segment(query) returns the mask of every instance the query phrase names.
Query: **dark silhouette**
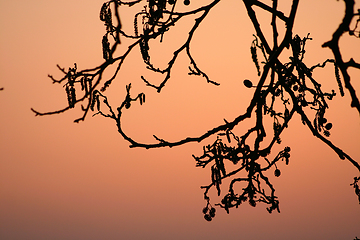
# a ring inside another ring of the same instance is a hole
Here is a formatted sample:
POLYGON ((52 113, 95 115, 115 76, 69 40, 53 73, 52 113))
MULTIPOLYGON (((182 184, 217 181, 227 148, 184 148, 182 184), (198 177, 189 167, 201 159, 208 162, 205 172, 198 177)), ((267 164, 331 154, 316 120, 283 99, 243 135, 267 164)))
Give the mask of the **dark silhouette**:
MULTIPOLYGON (((126 95, 121 105, 117 107, 110 105, 105 93, 115 79, 128 55, 139 46, 144 63, 150 71, 161 74, 164 78, 157 86, 142 76, 141 77, 145 84, 159 92, 165 87, 179 53, 184 52, 190 61, 189 74, 202 76, 209 84, 220 85, 200 69, 191 53, 190 44, 199 25, 220 0, 215 0, 201 7, 181 12, 177 11, 177 5, 191 6, 191 0, 180 1, 174 0, 156 0, 123 2, 116 0, 111 0, 104 3, 100 12, 100 19, 105 24, 106 32, 102 39, 102 46, 104 62, 96 67, 79 71, 76 64, 67 70, 58 66, 64 77, 58 80, 49 75, 54 83, 64 83, 69 106, 56 111, 42 113, 32 109, 36 115, 50 115, 64 112, 81 103, 83 115, 74 122, 84 121, 90 110, 113 120, 123 138, 130 143, 130 147, 150 148, 171 147, 191 142, 200 142, 205 139, 217 135, 214 143, 203 147, 203 153, 199 156, 192 155, 198 167, 210 167, 212 181, 207 186, 203 186, 206 205, 203 210, 204 218, 209 221, 216 215, 215 205, 223 208, 229 213, 230 208, 237 207, 247 201, 253 207, 260 203, 266 203, 269 213, 275 210, 279 212, 279 201, 275 193, 275 189, 267 175, 274 174, 277 178, 282 174, 278 166, 282 162, 289 165, 290 147, 286 147, 277 154, 270 154, 275 143, 281 143, 281 134, 296 114, 300 115, 302 123, 307 126, 314 136, 334 150, 341 159, 346 159, 360 171, 360 165, 328 139, 333 125, 326 118, 327 103, 336 95, 336 91, 324 92, 318 80, 313 77, 313 71, 332 65, 335 72, 334 80, 338 83, 340 95, 344 96, 345 92, 343 84, 351 97, 351 104, 360 114, 360 106, 358 98, 350 81, 349 68, 360 69, 360 64, 351 59, 348 63, 343 61, 338 41, 346 32, 354 37, 360 38, 360 34, 358 24, 360 20, 360 10, 354 11, 354 0, 344 0, 346 6, 344 18, 330 40, 322 45, 331 49, 335 59, 327 59, 314 66, 308 66, 303 62, 307 40, 311 40, 310 35, 299 36, 292 32, 299 0, 294 0, 288 13, 280 12, 277 7, 277 0, 273 0, 271 6, 256 0, 243 0, 249 17, 254 27, 256 34, 250 48, 251 53, 259 78, 255 86, 251 80, 246 79, 242 83, 248 88, 256 88, 246 111, 230 121, 224 119, 224 123, 211 129, 199 136, 186 138, 171 142, 154 135, 154 143, 144 143, 135 141, 132 137, 125 133, 122 127, 122 114, 137 101, 142 105, 145 101, 145 93, 140 93, 133 97, 130 84, 126 86, 126 95), (152 64, 149 45, 151 41, 159 40, 185 16, 198 14, 183 44, 175 51, 166 68, 160 69, 152 64), (145 8, 134 15, 134 33, 123 32, 119 13, 119 9, 124 6, 131 7, 138 4, 145 4, 145 8), (258 22, 257 13, 263 11, 271 13, 272 47, 266 38, 258 22), (248 118, 255 118, 255 124, 241 136, 234 135, 233 130, 239 123, 248 118), (123 54, 119 56, 114 53, 121 42, 121 38, 133 39, 123 54), (208 194, 209 190, 215 188, 222 201, 212 206, 208 194), (103 71, 113 64, 118 65, 114 75, 107 79, 103 79, 103 71), (266 114, 273 119, 273 129, 265 131, 263 118, 266 114), (291 55, 288 62, 282 62, 279 57, 285 49, 291 49, 291 55), (283 38, 278 37, 278 21, 285 23, 286 31, 283 38), (224 179, 230 180, 225 192, 223 184, 224 179), (230 172, 227 167, 229 164, 235 166, 230 172), (265 147, 264 138, 269 138, 269 142, 265 147), (349 24, 355 22, 355 26, 352 30, 349 24), (234 185, 241 185, 240 191, 234 185), (81 91, 75 90, 81 86, 81 91), (255 135, 255 140, 249 137, 255 135), (261 57, 262 63, 258 62, 261 57)), ((359 177, 355 177, 352 185, 360 202, 359 177)))

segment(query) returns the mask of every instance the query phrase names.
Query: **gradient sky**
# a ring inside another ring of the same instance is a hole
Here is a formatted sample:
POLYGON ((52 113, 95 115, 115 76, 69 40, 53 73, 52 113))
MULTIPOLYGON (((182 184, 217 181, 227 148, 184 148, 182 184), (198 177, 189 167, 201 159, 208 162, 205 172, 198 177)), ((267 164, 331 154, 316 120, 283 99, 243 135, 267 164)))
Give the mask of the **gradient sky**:
MULTIPOLYGON (((350 184, 359 173, 350 163, 340 160, 332 150, 314 138, 296 116, 282 137, 283 143, 277 148, 292 147, 289 166, 280 165, 282 176, 273 180, 280 203, 281 213, 269 214, 261 203, 255 209, 246 204, 228 213, 219 209, 213 222, 206 222, 201 211, 205 204, 200 186, 210 183, 210 170, 197 168, 191 154, 201 155, 202 145, 191 144, 171 149, 131 149, 118 133, 112 121, 99 116, 87 118, 85 122, 76 124, 72 121, 81 115, 79 108, 60 115, 37 117, 30 111, 31 106, 40 111, 49 111, 61 108, 67 105, 65 92, 61 85, 53 85, 47 74, 62 77, 55 64, 68 68, 76 62, 81 70, 102 63, 101 40, 105 30, 98 16, 103 0, 52 0, 16 1, 0 0, 0 87, 4 87, 0 97, 0 239, 251 239, 349 239, 360 238, 360 206, 350 184)), ((125 95, 125 85, 132 82, 134 93, 144 91, 146 95, 146 104, 132 107, 124 118, 125 130, 139 140, 151 142, 153 134, 172 141, 187 136, 195 136, 223 122, 223 118, 230 119, 242 113, 252 94, 241 82, 246 78, 256 80, 256 70, 252 63, 249 49, 254 32, 241 1, 223 0, 209 15, 195 35, 191 50, 198 64, 213 80, 222 83, 219 87, 208 84, 201 77, 187 76, 188 59, 182 55, 174 68, 173 76, 161 94, 145 86, 139 76, 143 74, 156 82, 160 77, 145 71, 139 52, 132 54, 108 94, 111 104, 119 104, 125 95)), ((330 39, 343 15, 343 2, 334 0, 300 1, 295 30, 302 38, 309 32, 314 40, 309 42, 305 62, 310 66, 331 57, 330 50, 321 48, 321 44, 330 39)), ((334 124, 330 140, 360 162, 360 115, 351 107, 348 92, 344 97, 337 96, 331 103, 327 118, 334 124)), ((170 56, 193 20, 189 19, 177 31, 171 32, 163 45, 155 45, 152 49, 160 49, 162 55, 152 58, 160 67, 166 63, 166 56, 170 56)), ((326 90, 337 89, 332 67, 314 74, 321 82, 326 90)), ((346 58, 360 56, 360 41, 347 38, 341 42, 346 58)), ((124 27, 131 26, 134 20, 125 18, 130 15, 127 7, 122 12, 124 27)), ((245 122, 238 130, 240 135, 247 126, 245 122)), ((262 25, 270 27, 265 14, 262 25)), ((360 79, 360 73, 351 72, 355 78, 360 79)), ((354 86, 360 90, 360 81, 355 81, 354 86)))

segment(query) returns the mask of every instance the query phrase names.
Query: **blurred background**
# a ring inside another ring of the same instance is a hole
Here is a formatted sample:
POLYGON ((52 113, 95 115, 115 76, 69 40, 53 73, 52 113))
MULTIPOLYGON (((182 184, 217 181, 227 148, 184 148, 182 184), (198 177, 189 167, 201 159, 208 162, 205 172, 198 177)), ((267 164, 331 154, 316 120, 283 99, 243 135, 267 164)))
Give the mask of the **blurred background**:
MULTIPOLYGON (((340 160, 336 154, 323 143, 313 137, 297 116, 283 134, 282 143, 274 151, 291 146, 290 165, 278 164, 283 174, 278 178, 272 178, 280 204, 281 213, 268 213, 261 203, 255 208, 245 204, 227 214, 219 208, 213 221, 206 222, 201 211, 205 204, 200 186, 210 184, 210 169, 196 168, 192 154, 201 155, 203 144, 190 144, 170 149, 131 149, 118 133, 114 122, 101 116, 89 117, 83 122, 73 123, 81 114, 80 106, 64 114, 36 117, 30 108, 43 112, 61 109, 67 105, 65 90, 61 84, 53 84, 47 75, 62 78, 56 64, 67 69, 77 63, 78 69, 91 68, 102 63, 101 39, 106 30, 98 16, 103 0, 55 0, 13 1, 0 0, 0 87, 5 88, 0 93, 0 239, 259 239, 349 239, 360 238, 360 206, 351 184, 359 173, 349 162, 340 160)), ((146 95, 146 103, 141 106, 137 103, 124 113, 124 130, 138 141, 153 142, 153 134, 168 140, 175 140, 188 136, 197 136, 222 123, 224 118, 231 120, 244 111, 252 95, 252 89, 245 88, 242 82, 245 78, 257 81, 256 69, 251 60, 250 49, 254 31, 242 1, 223 0, 213 9, 194 35, 191 49, 200 69, 207 73, 213 81, 220 82, 220 86, 209 85, 203 77, 187 76, 189 61, 184 53, 180 55, 170 79, 160 94, 142 82, 140 74, 155 83, 161 81, 162 76, 147 72, 137 49, 131 54, 107 94, 112 105, 118 106, 125 96, 125 85, 131 82, 133 95, 143 91, 146 95)), ((309 33, 313 40, 308 42, 305 63, 311 66, 332 57, 330 50, 321 48, 322 44, 329 39, 343 17, 344 5, 342 1, 307 0, 300 2, 296 23, 294 28, 301 38, 309 33)), ((355 109, 351 109, 349 95, 346 91, 342 99, 339 93, 331 102, 326 118, 333 123, 330 140, 359 162, 360 158, 360 118, 355 109)), ((186 20, 165 36, 163 44, 151 43, 151 60, 160 67, 164 67, 172 53, 184 40, 195 17, 186 20)), ((338 93, 333 66, 313 73, 327 92, 333 89, 338 93)), ((359 39, 344 37, 341 44, 345 59, 360 56, 359 39)), ((133 26, 132 10, 125 6, 120 15, 126 31, 133 26)), ((259 15, 267 34, 271 34, 270 15, 259 15)), ((359 72, 351 72, 355 89, 360 89, 359 72)), ((289 1, 279 1, 280 8, 287 14, 290 8, 289 1)), ((238 135, 247 130, 249 122, 237 127, 238 135)), ((124 39, 119 54, 126 49, 128 41, 124 39)), ((201 1, 189 5, 189 9, 201 1)))

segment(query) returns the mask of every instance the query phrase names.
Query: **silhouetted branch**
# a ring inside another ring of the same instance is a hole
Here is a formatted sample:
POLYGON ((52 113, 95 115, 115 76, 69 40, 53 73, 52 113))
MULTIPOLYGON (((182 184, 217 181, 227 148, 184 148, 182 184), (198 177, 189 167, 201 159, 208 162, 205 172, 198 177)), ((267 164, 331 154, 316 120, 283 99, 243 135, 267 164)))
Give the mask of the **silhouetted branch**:
MULTIPOLYGON (((351 60, 347 63, 345 63, 342 57, 339 45, 339 41, 341 36, 345 33, 350 31, 350 25, 351 22, 354 16, 359 15, 359 14, 354 13, 354 0, 344 0, 345 4, 345 14, 343 19, 341 23, 337 29, 334 33, 331 40, 323 44, 322 47, 329 47, 332 51, 335 58, 336 63, 340 70, 343 76, 343 80, 345 84, 345 86, 348 90, 352 99, 351 103, 351 107, 355 107, 360 115, 360 103, 355 91, 351 83, 351 79, 348 72, 348 67, 352 67, 360 69, 359 64, 355 64, 354 60, 351 60)), ((354 30, 352 30, 349 35, 354 35, 354 30)))
MULTIPOLYGON (((136 13, 132 18, 134 25, 133 32, 129 33, 123 31, 119 10, 124 5, 130 7, 143 1, 124 2, 116 0, 110 0, 103 4, 100 13, 100 20, 104 22, 106 32, 102 38, 103 63, 96 67, 78 71, 76 64, 67 70, 57 65, 63 77, 58 80, 49 75, 53 83, 62 83, 68 100, 68 106, 60 110, 44 113, 31 109, 37 115, 50 115, 64 112, 75 107, 80 103, 86 102, 80 107, 84 114, 74 122, 83 121, 89 111, 95 111, 93 115, 99 115, 114 120, 120 135, 130 144, 130 148, 155 148, 179 146, 191 142, 200 142, 214 135, 217 140, 203 147, 203 153, 199 156, 192 155, 197 167, 210 168, 211 183, 201 187, 204 191, 206 205, 203 209, 204 218, 208 221, 214 219, 216 210, 210 203, 210 192, 213 188, 222 200, 215 205, 228 211, 247 201, 253 208, 259 203, 267 204, 268 213, 276 210, 280 212, 279 201, 275 193, 275 188, 269 178, 269 170, 276 177, 281 176, 280 161, 288 165, 290 156, 290 147, 286 147, 275 155, 272 154, 273 146, 282 142, 281 137, 294 115, 298 114, 302 121, 316 138, 328 145, 342 159, 346 159, 360 171, 360 164, 328 140, 333 125, 326 117, 326 111, 329 107, 328 101, 332 100, 336 94, 334 90, 324 93, 318 80, 314 78, 313 72, 327 67, 329 62, 334 65, 335 78, 338 84, 340 95, 344 96, 340 71, 344 82, 352 98, 352 105, 360 111, 359 101, 351 84, 348 67, 360 69, 360 64, 351 58, 348 62, 343 62, 338 42, 344 32, 356 36, 359 19, 353 29, 349 28, 351 20, 360 13, 354 13, 352 0, 344 0, 346 4, 345 17, 331 40, 322 46, 331 48, 336 59, 327 59, 316 65, 309 68, 304 61, 306 42, 311 39, 308 35, 302 38, 292 32, 298 7, 299 0, 293 0, 288 16, 278 10, 278 0, 273 0, 271 7, 257 0, 242 0, 256 33, 250 47, 251 56, 260 79, 254 81, 247 79, 243 81, 245 88, 256 88, 245 111, 236 115, 232 120, 216 126, 197 136, 181 138, 175 141, 169 141, 153 134, 154 140, 148 143, 136 140, 123 130, 122 115, 136 102, 145 103, 145 93, 138 93, 134 98, 131 92, 131 83, 126 86, 126 94, 122 103, 116 108, 110 104, 105 92, 116 78, 129 54, 139 48, 143 62, 148 70, 164 76, 160 84, 154 84, 144 76, 139 76, 144 83, 160 92, 171 78, 172 70, 180 53, 185 52, 190 62, 188 75, 203 76, 209 84, 219 85, 198 66, 190 51, 190 46, 197 29, 220 0, 215 0, 206 5, 187 11, 180 12, 176 6, 181 3, 176 0, 147 0, 144 9, 136 13), (152 64, 150 51, 151 43, 157 39, 161 43, 164 35, 182 19, 189 16, 196 16, 184 42, 174 51, 165 68, 161 69, 152 64), (266 12, 271 14, 271 39, 266 37, 257 17, 258 12, 266 12), (234 134, 241 122, 250 118, 254 118, 254 125, 239 134, 234 134), (118 56, 117 51, 121 38, 127 38, 130 42, 124 52, 118 56), (103 72, 115 63, 117 67, 111 77, 103 79, 103 72), (279 39, 277 20, 284 22, 286 27, 283 38, 279 39), (288 63, 279 59, 288 53, 288 63), (229 179, 228 186, 224 188, 224 179, 229 179), (267 121, 272 121, 272 126, 268 127, 267 121)), ((360 178, 355 178, 353 185, 360 202, 358 182, 360 178)), ((191 1, 185 0, 183 5, 189 5, 191 1)))

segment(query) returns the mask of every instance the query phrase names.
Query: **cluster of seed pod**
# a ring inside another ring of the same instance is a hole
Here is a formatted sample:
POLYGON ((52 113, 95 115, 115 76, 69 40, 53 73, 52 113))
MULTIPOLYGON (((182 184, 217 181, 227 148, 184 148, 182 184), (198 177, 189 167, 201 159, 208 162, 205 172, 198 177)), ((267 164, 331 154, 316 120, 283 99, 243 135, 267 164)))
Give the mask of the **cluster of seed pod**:
POLYGON ((283 159, 285 158, 285 162, 287 166, 289 163, 290 154, 289 152, 291 151, 290 147, 285 147, 284 151, 282 151, 282 155, 280 155, 284 158, 283 159))
POLYGON ((151 25, 156 24, 159 20, 159 19, 163 18, 163 11, 165 10, 166 4, 166 0, 149 0, 149 22, 151 25))
POLYGON ((205 220, 210 221, 215 217, 216 209, 208 205, 207 206, 203 208, 203 212, 205 220))
POLYGON ((332 128, 332 123, 327 122, 327 119, 321 116, 317 118, 315 118, 314 123, 315 128, 317 128, 320 132, 323 131, 324 135, 327 137, 331 136, 330 135, 330 131, 332 128))

